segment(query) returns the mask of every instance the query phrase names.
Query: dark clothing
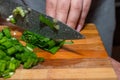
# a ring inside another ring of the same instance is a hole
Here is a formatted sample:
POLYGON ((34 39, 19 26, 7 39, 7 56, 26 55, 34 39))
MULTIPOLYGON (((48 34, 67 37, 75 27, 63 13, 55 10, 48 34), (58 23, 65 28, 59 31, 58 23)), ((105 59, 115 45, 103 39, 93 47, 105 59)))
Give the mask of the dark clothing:
MULTIPOLYGON (((112 50, 113 36, 114 31, 115 27, 115 1, 113 0, 91 0, 93 1, 91 7, 90 11, 86 20, 86 22, 91 22, 95 24, 96 24, 97 27, 102 39, 106 49, 109 55, 111 55, 112 50)), ((38 11, 45 13, 45 1, 47 0, 25 0, 26 2, 29 6, 30 7, 38 11)), ((22 0, 14 0, 19 2, 22 0)))
POLYGON ((89 13, 87 18, 87 22, 91 22, 95 23, 101 36, 102 40, 107 51, 110 56, 111 56, 112 51, 113 37, 115 26, 115 1, 113 0, 93 0, 93 1, 90 12, 89 13))
POLYGON ((115 1, 113 0, 93 0, 93 2, 89 13, 87 18, 87 22, 91 22, 95 23, 97 27, 103 42, 107 51, 110 56, 111 56, 112 51, 113 37, 115 26, 115 1))

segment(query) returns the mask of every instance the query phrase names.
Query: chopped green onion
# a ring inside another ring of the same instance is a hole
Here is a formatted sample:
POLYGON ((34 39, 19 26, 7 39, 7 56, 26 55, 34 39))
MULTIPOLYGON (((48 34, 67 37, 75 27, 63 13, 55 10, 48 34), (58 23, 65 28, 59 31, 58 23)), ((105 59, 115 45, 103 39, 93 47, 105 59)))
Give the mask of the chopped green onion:
POLYGON ((0 45, 1 44, 7 41, 8 40, 7 37, 3 37, 0 41, 0 45))
POLYGON ((59 25, 57 25, 57 20, 56 19, 52 19, 54 20, 52 21, 43 15, 40 15, 39 20, 40 18, 40 23, 41 21, 44 25, 48 26, 53 30, 59 30, 60 26, 59 28, 59 25))
POLYGON ((7 48, 7 49, 13 46, 13 44, 9 41, 7 41, 1 44, 7 48))
POLYGON ((52 48, 49 50, 52 54, 54 54, 58 51, 60 47, 58 46, 56 46, 52 48))
POLYGON ((4 35, 8 38, 12 38, 11 37, 10 29, 9 28, 5 28, 2 30, 4 35))
POLYGON ((9 68, 9 70, 14 72, 16 68, 15 63, 10 62, 9 66, 8 70, 9 68))
POLYGON ((26 70, 27 69, 31 68, 34 62, 34 59, 31 57, 30 56, 24 64, 23 66, 26 70))
POLYGON ((4 72, 6 67, 6 61, 4 60, 0 60, 0 72, 4 72))
POLYGON ((58 29, 59 31, 60 27, 59 25, 55 25, 54 27, 57 31, 58 29))
POLYGON ((11 71, 7 69, 7 70, 2 73, 2 77, 6 78, 10 78, 14 73, 15 72, 11 72, 11 71))
POLYGON ((36 47, 34 45, 27 43, 26 46, 27 49, 31 51, 34 51, 32 50, 36 47))
POLYGON ((44 37, 45 36, 38 35, 34 33, 29 31, 25 31, 22 36, 21 38, 23 41, 27 41, 26 42, 38 47, 43 49, 52 53, 53 52, 54 55, 58 50, 58 48, 59 50, 64 43, 64 40, 57 40, 59 41, 48 38, 44 37), (56 47, 57 47, 56 50, 52 51, 51 50, 52 48, 56 47), (56 51, 56 52, 55 53, 55 51, 56 51))
POLYGON ((0 57, 3 58, 6 56, 6 53, 2 50, 0 48, 0 57))
POLYGON ((69 41, 65 41, 64 45, 65 44, 71 44, 75 43, 71 40, 69 41))
POLYGON ((20 15, 21 17, 25 17, 26 13, 27 13, 26 10, 25 10, 21 7, 16 7, 13 11, 13 15, 15 16, 20 15))
POLYGON ((24 47, 21 45, 18 44, 14 46, 18 52, 24 52, 24 47))
POLYGON ((16 48, 14 47, 10 47, 12 48, 7 49, 7 54, 10 55, 11 55, 17 52, 16 48))
POLYGON ((0 32, 0 41, 3 37, 3 34, 4 33, 0 32))
POLYGON ((16 22, 17 22, 15 18, 11 18, 10 21, 11 23, 16 24, 16 22))

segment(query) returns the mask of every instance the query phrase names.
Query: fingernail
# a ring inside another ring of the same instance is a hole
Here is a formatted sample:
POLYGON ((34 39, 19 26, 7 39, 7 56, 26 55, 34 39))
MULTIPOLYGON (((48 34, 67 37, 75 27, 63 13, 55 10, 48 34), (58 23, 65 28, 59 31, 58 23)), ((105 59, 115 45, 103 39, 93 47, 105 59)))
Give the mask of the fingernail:
POLYGON ((82 28, 82 26, 80 25, 78 25, 76 31, 80 32, 80 31, 82 28))

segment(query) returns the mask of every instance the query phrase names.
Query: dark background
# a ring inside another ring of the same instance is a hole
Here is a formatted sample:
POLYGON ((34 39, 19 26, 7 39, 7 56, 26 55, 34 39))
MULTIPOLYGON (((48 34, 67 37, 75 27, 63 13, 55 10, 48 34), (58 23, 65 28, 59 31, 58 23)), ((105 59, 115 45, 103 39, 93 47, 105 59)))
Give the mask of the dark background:
POLYGON ((114 33, 113 46, 112 57, 118 61, 120 62, 120 0, 116 0, 116 28, 114 33))

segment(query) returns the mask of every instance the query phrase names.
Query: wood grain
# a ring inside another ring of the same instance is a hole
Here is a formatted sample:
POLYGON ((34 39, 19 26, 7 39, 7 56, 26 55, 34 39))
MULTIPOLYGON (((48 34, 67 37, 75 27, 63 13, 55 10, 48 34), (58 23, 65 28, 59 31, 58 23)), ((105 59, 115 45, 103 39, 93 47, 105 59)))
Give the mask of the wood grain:
MULTIPOLYGON (((50 53, 40 49, 38 50, 36 49, 34 50, 39 57, 45 57, 45 62, 41 64, 39 64, 31 69, 23 69, 21 66, 18 70, 17 68, 15 75, 10 78, 10 80, 31 80, 117 80, 117 77, 114 71, 105 49, 102 41, 97 30, 95 25, 93 24, 87 24, 83 30, 80 32, 85 35, 85 39, 75 40, 73 40, 74 44, 66 44, 54 55, 50 54, 50 53)), ((18 31, 17 35, 13 35, 16 37, 22 36, 21 35, 21 31, 18 31)), ((15 29, 11 32, 14 33, 15 29)))
POLYGON ((22 79, 27 80, 29 80, 27 79, 32 80, 54 80, 52 79, 59 80, 117 80, 115 75, 113 73, 115 72, 110 68, 82 68, 74 69, 69 68, 65 69, 41 69, 37 70, 37 69, 32 70, 28 70, 20 69, 16 71, 16 75, 12 76, 11 80, 12 79, 17 80, 17 79, 24 80, 22 79), (20 76, 15 76, 18 75, 20 76))

